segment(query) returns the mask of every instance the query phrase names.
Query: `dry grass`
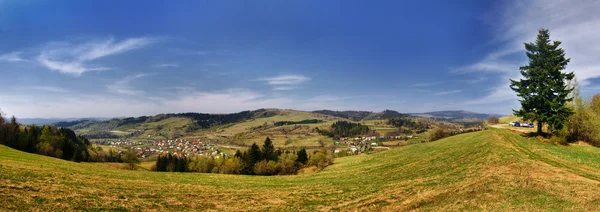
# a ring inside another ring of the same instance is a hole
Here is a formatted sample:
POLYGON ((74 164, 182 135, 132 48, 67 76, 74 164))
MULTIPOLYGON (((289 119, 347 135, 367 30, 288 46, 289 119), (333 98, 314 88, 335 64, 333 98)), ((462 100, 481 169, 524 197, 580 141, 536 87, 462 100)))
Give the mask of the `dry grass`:
POLYGON ((52 211, 80 210, 167 211, 194 210, 261 211, 301 210, 305 211, 326 210, 372 210, 395 211, 418 210, 449 210, 453 211, 476 210, 532 211, 545 210, 594 211, 600 207, 600 149, 585 145, 558 146, 530 140, 502 129, 494 129, 459 135, 429 143, 411 145, 373 154, 344 157, 336 159, 335 164, 320 172, 291 176, 246 176, 188 173, 160 173, 144 171, 128 171, 93 163, 76 163, 20 152, 0 145, 0 210, 29 210, 52 211))

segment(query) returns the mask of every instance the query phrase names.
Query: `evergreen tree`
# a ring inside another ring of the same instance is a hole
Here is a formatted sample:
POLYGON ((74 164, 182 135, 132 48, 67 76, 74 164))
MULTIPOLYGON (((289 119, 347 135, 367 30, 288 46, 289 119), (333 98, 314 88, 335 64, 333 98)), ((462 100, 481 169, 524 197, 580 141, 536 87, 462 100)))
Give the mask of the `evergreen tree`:
POLYGON ((242 152, 238 149, 234 155, 234 157, 238 158, 242 158, 243 157, 242 152))
POLYGON ((263 159, 261 151, 259 147, 256 143, 253 143, 253 144, 250 149, 249 149, 247 154, 248 160, 249 163, 253 165, 257 162, 263 159))
POLYGON ((559 47, 561 41, 555 41, 551 42, 548 29, 540 29, 535 43, 525 43, 526 54, 529 59, 529 64, 520 67, 520 71, 523 76, 521 80, 511 80, 510 88, 517 93, 520 98, 521 106, 520 110, 513 110, 515 115, 520 116, 527 120, 537 121, 537 133, 542 134, 542 125, 548 122, 550 130, 554 132, 561 129, 566 119, 574 112, 566 104, 573 99, 568 96, 573 89, 567 87, 567 81, 574 78, 573 72, 562 72, 570 61, 570 59, 565 58, 565 53, 563 49, 559 47))
POLYGON ((306 163, 308 160, 308 156, 306 151, 307 150, 303 148, 302 150, 301 148, 301 150, 297 152, 297 157, 296 162, 300 164, 306 164, 306 163))
POLYGON ((275 161, 276 159, 277 161, 277 157, 274 146, 270 138, 268 137, 267 137, 264 142, 262 150, 263 155, 262 159, 271 160, 275 161))
POLYGON ((162 168, 162 157, 160 154, 157 159, 156 163, 155 167, 156 165, 156 171, 164 171, 160 168, 162 168))
POLYGON ((255 164, 263 159, 262 157, 263 155, 261 152, 260 148, 255 142, 248 151, 243 153, 242 157, 245 164, 245 166, 243 170, 242 171, 243 174, 254 174, 254 166, 255 164))

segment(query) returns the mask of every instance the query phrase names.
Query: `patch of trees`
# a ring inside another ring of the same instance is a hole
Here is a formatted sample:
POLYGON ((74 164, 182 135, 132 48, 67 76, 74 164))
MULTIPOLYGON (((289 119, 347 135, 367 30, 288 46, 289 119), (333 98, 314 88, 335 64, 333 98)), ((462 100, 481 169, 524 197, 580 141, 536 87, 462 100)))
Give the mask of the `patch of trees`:
POLYGON ((237 151, 233 157, 218 157, 198 156, 191 159, 181 158, 173 156, 161 156, 157 161, 155 170, 160 171, 172 171, 229 174, 262 175, 285 175, 296 174, 298 170, 304 167, 313 166, 322 169, 333 163, 333 154, 329 151, 325 149, 316 151, 309 155, 306 150, 302 149, 296 152, 283 151, 275 149, 271 140, 267 137, 263 145, 259 147, 257 144, 253 144, 247 151, 237 151), (185 171, 182 166, 186 164, 185 171))
POLYGON ((15 149, 27 152, 40 154, 73 161, 90 161, 88 150, 89 142, 86 138, 76 135, 74 131, 64 128, 58 128, 51 126, 36 126, 34 125, 22 127, 16 121, 14 117, 8 123, 4 118, 0 116, 0 144, 2 144, 15 149))
POLYGON ((331 125, 331 129, 330 131, 324 130, 320 130, 319 128, 315 128, 315 130, 321 134, 327 136, 336 138, 343 137, 350 137, 358 135, 365 135, 373 132, 368 128, 368 126, 360 124, 361 123, 356 123, 345 121, 337 121, 331 125))
POLYGON ((576 91, 574 100, 572 106, 574 114, 568 118, 566 126, 559 134, 562 140, 567 142, 580 141, 585 141, 595 146, 600 147, 600 94, 594 95, 591 99, 587 100, 580 97, 577 89, 576 91))
POLYGON ((430 128, 430 125, 427 123, 415 121, 414 119, 408 118, 394 118, 388 120, 388 124, 398 128, 404 128, 402 127, 408 128, 414 130, 425 130, 430 128))
POLYGON ((189 171, 188 169, 188 165, 189 161, 187 157, 183 156, 180 157, 176 155, 168 154, 166 155, 162 155, 164 156, 159 155, 157 159, 156 164, 154 168, 155 171, 166 172, 185 172, 189 171))
POLYGON ((301 124, 311 124, 320 123, 324 122, 322 120, 314 119, 305 119, 307 120, 297 121, 283 121, 275 122, 274 125, 275 126, 294 125, 301 124))

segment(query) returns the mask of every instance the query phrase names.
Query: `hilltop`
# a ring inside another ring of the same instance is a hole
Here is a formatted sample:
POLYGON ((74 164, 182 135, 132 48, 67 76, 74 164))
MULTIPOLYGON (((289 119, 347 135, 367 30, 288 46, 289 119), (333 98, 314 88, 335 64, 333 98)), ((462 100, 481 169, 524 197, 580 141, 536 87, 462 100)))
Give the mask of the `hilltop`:
POLYGON ((528 139, 502 129, 492 129, 485 131, 463 134, 428 143, 411 145, 377 153, 337 158, 334 165, 327 167, 323 172, 290 176, 251 176, 185 173, 165 173, 142 171, 128 171, 96 163, 76 163, 43 156, 25 153, 0 145, 0 210, 144 210, 384 210, 388 211, 411 210, 504 210, 515 211, 538 210, 571 210, 576 211, 595 210, 600 207, 600 149, 583 144, 563 146, 542 143, 534 139, 528 139))

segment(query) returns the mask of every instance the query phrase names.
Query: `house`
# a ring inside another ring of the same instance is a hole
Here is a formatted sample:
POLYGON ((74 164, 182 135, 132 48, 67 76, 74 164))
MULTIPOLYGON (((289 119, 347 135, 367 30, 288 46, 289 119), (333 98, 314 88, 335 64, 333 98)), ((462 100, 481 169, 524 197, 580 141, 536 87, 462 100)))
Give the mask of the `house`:
POLYGON ((374 142, 370 144, 373 146, 377 146, 377 143, 374 142))
POLYGON ((342 150, 339 149, 336 149, 335 148, 334 153, 338 153, 342 150))

